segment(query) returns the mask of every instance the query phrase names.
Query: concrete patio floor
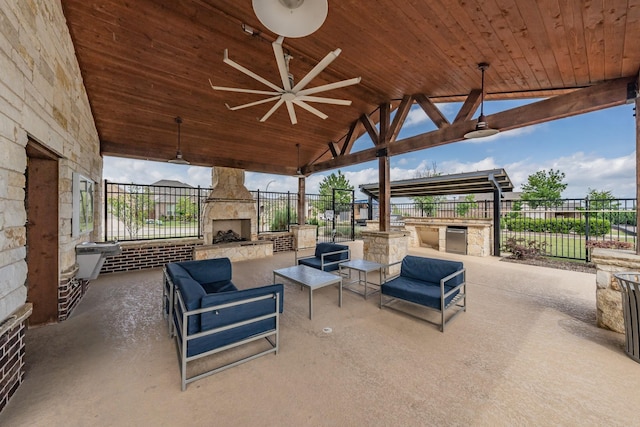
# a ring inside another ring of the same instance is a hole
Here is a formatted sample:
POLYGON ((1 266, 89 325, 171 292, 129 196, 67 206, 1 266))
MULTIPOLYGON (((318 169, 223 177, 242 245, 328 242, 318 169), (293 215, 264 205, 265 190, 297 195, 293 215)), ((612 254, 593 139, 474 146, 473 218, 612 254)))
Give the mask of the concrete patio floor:
MULTIPOLYGON (((440 253, 426 249, 412 249, 411 254, 462 260, 468 272, 468 310, 450 324, 443 335, 437 327, 390 309, 378 309, 378 295, 366 299, 345 291, 342 309, 337 306, 337 289, 331 286, 314 292, 314 320, 308 320, 308 294, 297 286, 286 283, 279 355, 268 355, 193 383, 182 393, 176 351, 161 313, 161 269, 105 275, 92 282, 88 293, 67 322, 27 331, 26 376, 23 384, 0 415, 1 426, 248 426, 259 425, 290 426, 561 425, 639 425, 640 366, 623 352, 623 336, 595 327, 595 275, 501 262, 495 258, 481 258, 440 253)), ((272 269, 293 265, 294 253, 279 253, 267 259, 234 263, 234 282, 243 288, 272 282, 272 269)), ((351 243, 355 258, 362 255, 362 242, 351 243)), ((426 316, 436 320, 437 313, 425 312, 426 316)))

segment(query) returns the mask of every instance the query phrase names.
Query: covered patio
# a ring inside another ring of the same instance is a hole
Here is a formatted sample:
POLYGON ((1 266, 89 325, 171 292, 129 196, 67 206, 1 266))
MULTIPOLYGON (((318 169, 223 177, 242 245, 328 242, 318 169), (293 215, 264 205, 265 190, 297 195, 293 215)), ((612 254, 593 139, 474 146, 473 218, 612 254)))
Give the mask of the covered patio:
MULTIPOLYGON (((104 275, 92 283, 86 296, 66 323, 30 330, 27 335, 26 376, 19 390, 0 416, 1 426, 45 425, 479 425, 631 425, 636 421, 639 398, 640 368, 623 351, 623 336, 595 327, 594 275, 504 262, 497 259, 456 256, 425 249, 413 249, 411 254, 463 260, 468 271, 468 311, 453 321, 444 335, 437 327, 392 310, 377 308, 377 296, 364 300, 361 296, 345 291, 342 309, 337 306, 337 290, 332 287, 316 292, 314 320, 307 319, 307 293, 294 285, 286 284, 280 352, 197 381, 181 393, 179 370, 174 341, 169 339, 161 311, 161 270, 104 275)), ((272 269, 292 265, 292 253, 279 253, 268 259, 234 263, 234 281, 244 288, 272 282, 272 269)), ((362 242, 350 244, 355 257, 362 256, 362 242)))

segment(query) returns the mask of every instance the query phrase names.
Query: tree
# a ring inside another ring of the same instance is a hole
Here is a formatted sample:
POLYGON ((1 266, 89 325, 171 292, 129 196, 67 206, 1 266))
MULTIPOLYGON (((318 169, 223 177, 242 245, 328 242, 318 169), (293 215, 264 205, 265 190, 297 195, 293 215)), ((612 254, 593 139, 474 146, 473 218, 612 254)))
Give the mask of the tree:
POLYGON ((475 200, 475 195, 469 194, 464 197, 463 202, 457 203, 455 209, 458 216, 463 217, 468 213, 470 209, 478 207, 478 203, 475 200))
MULTIPOLYGON (((417 209, 420 209, 422 216, 434 217, 436 213, 438 204, 446 198, 442 196, 424 195, 426 196, 415 196, 411 198, 415 203, 417 209)), ((439 176, 442 174, 437 171, 437 163, 433 162, 430 169, 416 170, 416 178, 439 176)))
POLYGON ((568 185, 562 182, 566 175, 558 170, 551 169, 548 171, 542 170, 528 176, 527 182, 521 186, 523 191, 521 199, 528 202, 530 207, 536 209, 539 205, 548 208, 561 205, 561 195, 568 185))
POLYGON ((353 186, 339 169, 337 172, 325 177, 319 185, 320 199, 313 202, 313 207, 322 212, 333 207, 328 205, 328 201, 331 201, 334 193, 333 189, 345 190, 349 191, 335 191, 335 197, 336 213, 346 209, 342 206, 349 205, 349 210, 352 202, 352 194, 353 186))
POLYGON ((175 211, 176 216, 180 219, 184 221, 190 221, 194 219, 197 215, 197 204, 192 201, 191 197, 186 196, 180 198, 177 203, 175 211))
POLYGON ((150 215, 149 214, 152 208, 152 200, 148 187, 142 187, 134 185, 130 185, 125 192, 120 193, 116 196, 108 198, 108 203, 110 207, 111 213, 119 219, 123 223, 131 238, 137 238, 138 232, 143 226, 150 215))

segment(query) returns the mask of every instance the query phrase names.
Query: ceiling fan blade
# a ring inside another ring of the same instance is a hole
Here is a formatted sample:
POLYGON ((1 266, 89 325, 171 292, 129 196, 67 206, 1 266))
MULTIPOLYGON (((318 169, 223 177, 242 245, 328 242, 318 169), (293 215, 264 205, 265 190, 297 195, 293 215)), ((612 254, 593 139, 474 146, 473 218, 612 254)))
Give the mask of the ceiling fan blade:
POLYGON ((231 107, 227 104, 224 105, 230 110, 233 111, 250 107, 257 105, 274 101, 280 98, 279 94, 278 96, 276 96, 257 101, 232 107, 231 107))
POLYGON ((281 92, 267 91, 249 89, 237 88, 230 87, 214 86, 210 79, 209 81, 211 86, 214 90, 234 92, 245 93, 255 94, 272 95, 279 95, 281 92))
POLYGON ((328 117, 328 116, 315 108, 306 103, 298 98, 293 101, 292 102, 304 109, 323 119, 329 118, 328 117))
POLYGON ((322 97, 310 96, 306 96, 297 96, 296 99, 302 101, 322 103, 328 104, 348 106, 352 104, 351 100, 338 99, 322 97))
POLYGON ((282 90, 281 88, 272 83, 260 76, 250 70, 235 62, 228 57, 228 51, 229 50, 225 49, 223 62, 227 64, 260 82, 276 91, 281 92, 282 90))
POLYGON ((260 122, 265 122, 284 102, 284 101, 281 97, 274 105, 260 120, 260 122))
POLYGON ((292 101, 285 101, 286 105, 290 118, 291 122, 293 125, 297 124, 297 119, 294 107, 292 101))
POLYGON ((293 93, 302 89, 313 79, 337 58, 341 52, 341 49, 337 49, 334 51, 330 52, 305 76, 292 88, 293 93))
POLYGON ((361 81, 361 76, 356 78, 350 79, 328 84, 315 87, 303 90, 297 92, 297 96, 304 96, 335 89, 352 85, 357 84, 361 81))
POLYGON ((282 43, 285 37, 279 36, 272 44, 273 49, 284 90, 288 91, 291 90, 291 83, 289 79, 289 75, 286 62, 285 57, 282 46, 282 43))

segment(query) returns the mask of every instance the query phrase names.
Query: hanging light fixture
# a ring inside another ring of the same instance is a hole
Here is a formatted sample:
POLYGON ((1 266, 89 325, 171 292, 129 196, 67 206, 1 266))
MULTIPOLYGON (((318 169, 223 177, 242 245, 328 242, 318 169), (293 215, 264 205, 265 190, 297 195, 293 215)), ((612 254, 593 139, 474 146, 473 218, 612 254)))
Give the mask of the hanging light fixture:
POLYGON ((181 150, 181 135, 180 130, 182 121, 181 117, 176 117, 175 120, 178 126, 178 143, 177 148, 176 157, 173 159, 168 160, 168 162, 174 164, 189 165, 190 163, 183 158, 181 150))
POLYGON ((483 109, 484 99, 484 76, 485 70, 489 68, 489 63, 481 63, 477 65, 481 71, 482 75, 481 98, 481 107, 480 114, 477 120, 475 130, 469 132, 464 135, 464 138, 469 139, 485 137, 491 136, 499 133, 499 130, 490 128, 488 124, 484 115, 483 109))
POLYGON ((300 143, 296 144, 297 150, 297 163, 298 167, 297 168, 296 175, 294 175, 298 178, 305 178, 305 175, 302 173, 300 165, 300 143))
POLYGON ((328 13, 328 0, 252 0, 253 9, 257 17, 265 27, 276 34, 286 37, 293 38, 304 37, 316 31, 324 22, 328 13))

